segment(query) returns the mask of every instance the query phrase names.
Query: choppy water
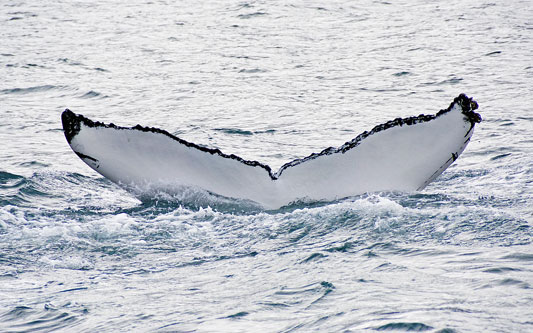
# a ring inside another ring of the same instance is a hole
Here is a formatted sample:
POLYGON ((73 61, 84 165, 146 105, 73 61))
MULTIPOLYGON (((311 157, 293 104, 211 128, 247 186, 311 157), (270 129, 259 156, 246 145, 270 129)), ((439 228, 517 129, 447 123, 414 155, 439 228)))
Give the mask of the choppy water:
POLYGON ((0 10, 0 331, 106 331, 287 332, 332 331, 533 332, 533 185, 533 8, 530 1, 369 1, 351 2, 342 0, 323 3, 311 1, 212 1, 128 1, 3 1, 0 10), (285 162, 345 142, 374 125, 401 116, 436 113, 462 91, 478 100, 484 121, 476 127, 474 139, 456 163, 422 192, 369 194, 337 202, 294 206, 271 212, 260 212, 227 200, 203 209, 195 199, 158 197, 144 203, 93 172, 71 152, 63 136, 59 116, 65 106, 94 119, 125 125, 139 124, 164 128, 183 138, 278 167, 285 162))

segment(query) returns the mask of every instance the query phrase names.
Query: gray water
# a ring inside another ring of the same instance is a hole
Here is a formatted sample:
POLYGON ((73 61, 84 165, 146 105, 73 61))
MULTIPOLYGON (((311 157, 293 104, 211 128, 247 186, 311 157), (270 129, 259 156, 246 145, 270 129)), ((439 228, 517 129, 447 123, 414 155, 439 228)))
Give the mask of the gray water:
POLYGON ((38 331, 289 332, 427 331, 432 332, 533 332, 533 138, 533 6, 531 1, 331 1, 322 3, 311 1, 43 1, 2 1, 0 9, 0 332, 38 331), (454 165, 420 193, 371 193, 335 202, 299 204, 266 213, 223 200, 209 208, 185 195, 178 198, 163 195, 142 201, 93 172, 70 150, 61 130, 60 113, 67 107, 90 118, 125 126, 139 124, 163 128, 182 138, 277 167, 294 158, 303 157, 331 146, 338 146, 375 125, 394 118, 434 113, 445 107, 461 92, 475 98, 484 121, 476 127, 473 140, 454 165))

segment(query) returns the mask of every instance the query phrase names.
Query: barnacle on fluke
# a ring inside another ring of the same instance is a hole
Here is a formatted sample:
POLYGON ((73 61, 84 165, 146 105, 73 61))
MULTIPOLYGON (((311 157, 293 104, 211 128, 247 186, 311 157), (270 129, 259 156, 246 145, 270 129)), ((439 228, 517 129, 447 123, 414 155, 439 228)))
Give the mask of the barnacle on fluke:
POLYGON ((337 148, 330 147, 301 159, 297 159, 284 164, 275 174, 268 165, 255 161, 246 160, 234 154, 226 154, 217 149, 203 147, 179 138, 164 130, 138 125, 130 128, 96 122, 66 109, 61 116, 66 139, 78 156, 99 173, 125 187, 138 192, 156 189, 172 192, 182 191, 186 188, 193 188, 228 197, 255 201, 267 208, 277 208, 296 200, 331 200, 373 191, 403 190, 422 189, 454 162, 469 142, 475 124, 481 122, 481 116, 475 111, 479 104, 462 93, 449 106, 433 115, 422 115, 406 118, 398 118, 376 126, 371 131, 366 131, 337 148))

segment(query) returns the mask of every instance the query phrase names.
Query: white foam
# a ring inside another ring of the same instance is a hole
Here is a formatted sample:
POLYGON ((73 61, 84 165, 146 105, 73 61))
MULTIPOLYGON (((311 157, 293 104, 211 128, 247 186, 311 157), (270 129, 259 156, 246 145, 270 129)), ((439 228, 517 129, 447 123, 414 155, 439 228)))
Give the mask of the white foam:
POLYGON ((82 270, 86 270, 94 268, 94 263, 87 259, 79 256, 72 255, 68 256, 44 256, 39 259, 39 262, 48 266, 50 266, 55 269, 63 269, 82 270))
POLYGON ((121 213, 116 215, 108 215, 103 218, 99 220, 94 222, 94 226, 99 232, 99 238, 104 237, 115 237, 123 235, 128 235, 133 233, 131 228, 137 224, 134 218, 130 216, 125 213, 121 213))

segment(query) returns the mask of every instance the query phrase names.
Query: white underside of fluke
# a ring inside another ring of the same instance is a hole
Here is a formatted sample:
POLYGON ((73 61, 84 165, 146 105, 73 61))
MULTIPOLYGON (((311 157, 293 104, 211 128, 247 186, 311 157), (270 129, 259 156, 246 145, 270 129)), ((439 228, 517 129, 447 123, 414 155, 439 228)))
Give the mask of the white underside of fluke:
POLYGON ((473 132, 473 123, 463 114, 461 105, 455 102, 448 111, 429 121, 394 126, 368 135, 355 145, 344 152, 339 151, 309 159, 284 168, 272 175, 264 166, 244 163, 242 159, 225 156, 185 144, 167 133, 131 128, 123 128, 101 124, 94 126, 81 121, 78 130, 70 139, 71 148, 92 168, 107 178, 127 188, 137 191, 160 189, 171 194, 180 192, 185 188, 197 188, 222 196, 254 201, 268 209, 276 209, 298 200, 334 200, 369 192, 398 190, 409 191, 422 189, 448 167, 465 148, 473 132))

